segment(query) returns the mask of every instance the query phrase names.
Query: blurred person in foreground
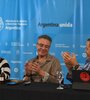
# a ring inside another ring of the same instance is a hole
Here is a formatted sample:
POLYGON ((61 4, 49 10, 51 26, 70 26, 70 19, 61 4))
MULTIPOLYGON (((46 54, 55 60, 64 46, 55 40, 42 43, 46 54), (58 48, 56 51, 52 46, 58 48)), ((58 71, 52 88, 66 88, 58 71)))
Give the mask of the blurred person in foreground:
MULTIPOLYGON (((1 74, 3 74, 4 80, 6 80, 10 78, 10 67, 8 61, 5 59, 0 57, 0 77, 1 77, 1 74)), ((2 81, 1 78, 0 78, 0 81, 2 81)))
POLYGON ((72 70, 89 70, 90 72, 90 38, 88 39, 87 39, 86 43, 86 47, 85 51, 87 56, 86 62, 85 62, 84 66, 80 66, 78 62, 77 61, 76 56, 73 52, 72 56, 69 52, 64 52, 62 56, 63 56, 64 61, 69 72, 68 72, 66 77, 68 80, 72 82, 73 81, 72 78, 72 70))
POLYGON ((38 37, 38 40, 36 46, 38 55, 34 58, 28 61, 25 65, 25 72, 24 79, 25 81, 29 81, 30 80, 32 82, 46 82, 57 83, 56 74, 57 71, 61 71, 61 66, 59 60, 53 56, 49 54, 49 50, 52 42, 51 36, 50 38, 48 35, 42 35, 38 37))

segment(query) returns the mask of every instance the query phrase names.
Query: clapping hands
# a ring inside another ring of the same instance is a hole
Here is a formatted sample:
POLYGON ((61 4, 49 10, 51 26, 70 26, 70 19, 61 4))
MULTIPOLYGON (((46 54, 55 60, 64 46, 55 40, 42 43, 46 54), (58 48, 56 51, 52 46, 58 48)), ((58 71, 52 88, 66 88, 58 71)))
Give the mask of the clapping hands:
POLYGON ((79 63, 77 61, 76 59, 76 55, 74 53, 70 54, 69 52, 64 52, 62 55, 63 58, 66 65, 69 70, 71 70, 73 67, 74 66, 79 63))

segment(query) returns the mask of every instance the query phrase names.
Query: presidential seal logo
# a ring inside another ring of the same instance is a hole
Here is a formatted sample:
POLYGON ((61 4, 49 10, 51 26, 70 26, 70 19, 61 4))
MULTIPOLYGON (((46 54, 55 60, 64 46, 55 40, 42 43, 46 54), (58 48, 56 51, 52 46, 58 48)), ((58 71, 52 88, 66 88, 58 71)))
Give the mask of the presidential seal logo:
POLYGON ((90 77, 88 73, 87 72, 83 72, 81 73, 80 74, 80 79, 85 82, 88 82, 90 79, 90 77))
POLYGON ((4 26, 4 23, 1 17, 0 18, 0 32, 3 28, 4 26))

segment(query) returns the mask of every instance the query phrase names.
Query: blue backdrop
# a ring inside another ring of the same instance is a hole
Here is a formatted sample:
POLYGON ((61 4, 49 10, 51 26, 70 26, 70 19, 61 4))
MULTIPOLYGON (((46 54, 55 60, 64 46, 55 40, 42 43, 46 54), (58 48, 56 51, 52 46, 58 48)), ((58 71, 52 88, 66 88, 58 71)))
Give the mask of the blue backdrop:
POLYGON ((85 50, 85 45, 86 39, 90 37, 90 15, 89 11, 90 7, 90 0, 0 0, 0 56, 6 58, 8 61, 11 67, 11 78, 16 79, 22 79, 23 78, 24 70, 24 66, 25 62, 33 57, 35 57, 37 53, 36 50, 36 44, 38 35, 47 34, 52 37, 53 41, 50 51, 50 54, 55 55, 60 61, 64 73, 65 83, 69 83, 69 82, 66 78, 67 69, 63 61, 62 56, 62 52, 67 51, 76 53, 78 61, 82 66, 86 57, 85 50))

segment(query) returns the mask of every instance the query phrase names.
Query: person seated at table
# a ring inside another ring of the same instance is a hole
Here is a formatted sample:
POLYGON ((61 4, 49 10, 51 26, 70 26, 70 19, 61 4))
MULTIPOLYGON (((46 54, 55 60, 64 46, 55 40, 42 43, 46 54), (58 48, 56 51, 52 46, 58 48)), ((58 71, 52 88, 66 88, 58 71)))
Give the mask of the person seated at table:
POLYGON ((10 67, 8 62, 5 58, 1 58, 0 56, 0 77, 3 72, 3 76, 5 80, 10 78, 10 67))
POLYGON ((64 52, 62 56, 63 56, 64 61, 68 70, 69 71, 67 75, 67 79, 71 81, 72 83, 72 70, 83 70, 81 69, 85 70, 89 70, 90 72, 90 38, 88 39, 87 40, 86 45, 86 49, 85 49, 87 57, 85 64, 83 67, 81 66, 80 65, 77 61, 76 56, 73 52, 72 56, 69 52, 64 52))
POLYGON ((25 70, 24 81, 28 81, 30 80, 32 82, 49 82, 56 83, 58 82, 56 78, 57 71, 61 72, 59 71, 61 71, 61 66, 59 60, 53 56, 49 54, 49 50, 51 45, 52 40, 51 37, 50 37, 47 35, 42 35, 38 37, 38 41, 36 45, 38 55, 34 58, 28 61, 25 65, 25 70))

